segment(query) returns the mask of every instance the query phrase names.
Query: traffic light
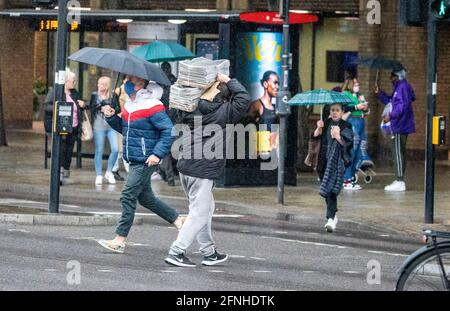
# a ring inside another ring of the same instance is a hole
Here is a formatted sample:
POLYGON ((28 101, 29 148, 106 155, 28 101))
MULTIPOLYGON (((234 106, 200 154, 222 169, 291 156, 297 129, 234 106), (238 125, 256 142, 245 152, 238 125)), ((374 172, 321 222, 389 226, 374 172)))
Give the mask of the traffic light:
POLYGON ((32 2, 33 6, 38 7, 50 8, 54 8, 57 4, 57 0, 32 0, 32 2))
POLYGON ((433 0, 433 1, 431 5, 431 12, 433 16, 437 19, 441 20, 444 19, 448 19, 450 16, 450 0, 433 0))

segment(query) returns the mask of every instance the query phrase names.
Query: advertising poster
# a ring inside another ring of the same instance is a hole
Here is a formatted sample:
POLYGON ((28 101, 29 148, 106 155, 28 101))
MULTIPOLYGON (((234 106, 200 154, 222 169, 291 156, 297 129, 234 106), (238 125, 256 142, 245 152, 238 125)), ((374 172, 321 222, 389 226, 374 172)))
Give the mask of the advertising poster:
POLYGON ((261 80, 265 72, 270 71, 275 71, 280 77, 282 70, 282 34, 275 32, 248 32, 238 34, 236 54, 237 54, 236 67, 236 74, 237 78, 249 91, 253 100, 260 98, 264 92, 261 80))

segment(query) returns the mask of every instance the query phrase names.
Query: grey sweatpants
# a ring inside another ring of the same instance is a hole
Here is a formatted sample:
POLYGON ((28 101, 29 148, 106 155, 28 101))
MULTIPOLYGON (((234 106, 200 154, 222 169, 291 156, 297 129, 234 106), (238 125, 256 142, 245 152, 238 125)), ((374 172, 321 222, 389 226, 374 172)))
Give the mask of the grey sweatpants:
POLYGON ((209 179, 204 179, 187 176, 180 173, 180 180, 184 191, 189 201, 189 214, 178 235, 177 239, 172 245, 170 249, 169 254, 175 255, 185 253, 196 238, 200 246, 200 251, 203 256, 211 256, 215 251, 214 241, 212 237, 211 228, 212 217, 215 209, 215 204, 212 191, 214 186, 214 181, 209 179))

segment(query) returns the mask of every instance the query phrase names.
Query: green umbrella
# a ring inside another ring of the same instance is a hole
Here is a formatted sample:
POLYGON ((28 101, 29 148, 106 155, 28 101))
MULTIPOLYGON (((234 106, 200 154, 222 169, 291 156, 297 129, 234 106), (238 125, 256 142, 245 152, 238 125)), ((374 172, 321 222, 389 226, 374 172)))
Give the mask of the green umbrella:
POLYGON ((324 90, 323 88, 318 90, 314 90, 301 93, 294 96, 288 103, 291 106, 309 106, 322 105, 335 104, 337 103, 345 105, 354 103, 352 99, 348 95, 334 91, 324 90))
POLYGON ((188 59, 194 58, 195 56, 193 53, 183 46, 174 42, 170 42, 156 41, 149 44, 143 45, 133 50, 132 54, 133 54, 150 62, 159 63, 167 61, 168 62, 178 61, 188 59))

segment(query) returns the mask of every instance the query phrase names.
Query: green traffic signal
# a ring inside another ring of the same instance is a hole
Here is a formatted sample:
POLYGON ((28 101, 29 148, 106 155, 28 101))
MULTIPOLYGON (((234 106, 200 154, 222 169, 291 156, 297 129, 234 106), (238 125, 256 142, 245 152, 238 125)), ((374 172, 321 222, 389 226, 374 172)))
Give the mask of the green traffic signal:
POLYGON ((450 0, 435 0, 432 4, 432 12, 435 17, 439 19, 444 19, 450 17, 450 0))

